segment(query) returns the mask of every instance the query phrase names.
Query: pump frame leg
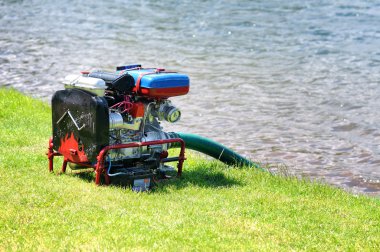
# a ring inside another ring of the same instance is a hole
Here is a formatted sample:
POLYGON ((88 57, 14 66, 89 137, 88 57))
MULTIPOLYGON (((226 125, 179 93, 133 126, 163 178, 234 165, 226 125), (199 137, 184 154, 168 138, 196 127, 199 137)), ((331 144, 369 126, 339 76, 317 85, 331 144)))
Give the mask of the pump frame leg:
POLYGON ((95 172, 95 183, 96 185, 100 185, 101 177, 102 170, 100 166, 101 166, 100 162, 98 161, 96 165, 95 172))
POLYGON ((47 154, 49 162, 48 166, 49 170, 49 172, 53 172, 54 170, 54 156, 62 156, 59 152, 55 152, 53 148, 52 138, 49 139, 48 152, 45 154, 47 154))
POLYGON ((61 168, 62 173, 65 173, 66 171, 68 160, 65 158, 62 165, 62 170, 61 168))
POLYGON ((47 156, 48 156, 49 164, 49 172, 53 172, 53 165, 54 153, 53 149, 52 138, 49 139, 48 149, 47 156))

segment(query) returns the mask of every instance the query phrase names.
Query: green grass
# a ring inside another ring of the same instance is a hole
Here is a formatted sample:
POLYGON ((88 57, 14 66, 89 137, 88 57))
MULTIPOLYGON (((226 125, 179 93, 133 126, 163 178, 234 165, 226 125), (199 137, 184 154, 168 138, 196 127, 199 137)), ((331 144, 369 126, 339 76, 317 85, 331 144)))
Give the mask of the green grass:
MULTIPOLYGON (((85 177, 72 174, 62 175, 50 174, 47 167, 46 148, 51 132, 50 107, 43 102, 31 99, 12 90, 0 88, 0 251, 111 250, 156 250, 185 251, 276 250, 355 251, 359 250, 380 251, 380 200, 373 198, 353 195, 333 187, 290 178, 285 178, 248 168, 236 169, 227 167, 217 162, 210 162, 191 152, 185 164, 183 178, 165 183, 149 193, 137 193, 117 187, 96 186, 85 177)), ((57 172, 60 164, 57 160, 55 167, 57 172)))

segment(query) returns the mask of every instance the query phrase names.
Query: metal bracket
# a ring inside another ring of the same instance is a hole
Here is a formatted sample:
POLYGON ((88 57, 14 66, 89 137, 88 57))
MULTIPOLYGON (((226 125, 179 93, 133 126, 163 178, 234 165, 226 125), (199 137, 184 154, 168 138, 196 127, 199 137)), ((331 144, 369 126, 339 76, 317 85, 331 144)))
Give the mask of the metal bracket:
POLYGON ((77 123, 73 117, 69 110, 67 110, 56 123, 57 124, 59 124, 63 119, 66 115, 70 115, 69 116, 78 130, 79 131, 83 129, 86 125, 84 123, 80 128, 77 123))

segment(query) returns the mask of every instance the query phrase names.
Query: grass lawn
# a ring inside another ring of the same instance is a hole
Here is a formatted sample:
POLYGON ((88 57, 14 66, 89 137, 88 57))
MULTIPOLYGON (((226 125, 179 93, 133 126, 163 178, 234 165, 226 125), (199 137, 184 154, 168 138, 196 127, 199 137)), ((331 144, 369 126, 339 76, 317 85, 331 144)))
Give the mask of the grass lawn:
MULTIPOLYGON (((185 163, 182 179, 168 182, 148 193, 137 193, 117 187, 96 186, 88 177, 72 174, 69 170, 67 175, 50 174, 45 153, 51 132, 51 114, 49 105, 25 96, 13 90, 0 89, 0 251, 11 251, 112 250, 208 251, 263 250, 267 251, 310 250, 320 251, 343 250, 359 250, 380 251, 380 199, 356 196, 330 186, 276 176, 248 168, 239 169, 227 167, 217 161, 211 162, 200 157, 196 153, 187 152, 188 159, 185 163)), ((62 160, 57 159, 55 167, 57 172, 62 160)))

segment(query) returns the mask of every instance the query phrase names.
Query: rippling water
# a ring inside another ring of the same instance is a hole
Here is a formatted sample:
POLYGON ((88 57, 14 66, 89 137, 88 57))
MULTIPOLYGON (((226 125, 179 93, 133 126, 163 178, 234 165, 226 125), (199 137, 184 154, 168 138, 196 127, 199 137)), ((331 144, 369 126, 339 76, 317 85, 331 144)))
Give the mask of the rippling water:
POLYGON ((191 79, 191 91, 189 95, 172 99, 183 111, 182 122, 166 130, 179 130, 201 134, 219 141, 256 160, 273 165, 285 164, 292 173, 314 178, 358 192, 380 196, 380 4, 373 1, 276 1, 272 0, 260 1, 116 1, 112 3, 104 1, 0 1, 0 85, 11 86, 37 97, 48 100, 55 91, 63 88, 61 81, 68 74, 95 68, 111 70, 117 65, 135 63, 166 68, 188 74, 191 79))

